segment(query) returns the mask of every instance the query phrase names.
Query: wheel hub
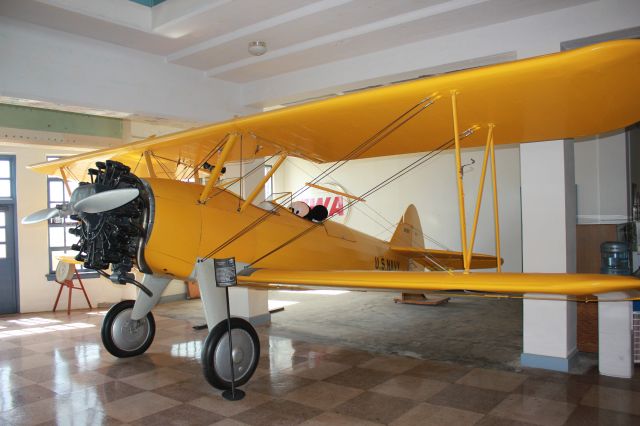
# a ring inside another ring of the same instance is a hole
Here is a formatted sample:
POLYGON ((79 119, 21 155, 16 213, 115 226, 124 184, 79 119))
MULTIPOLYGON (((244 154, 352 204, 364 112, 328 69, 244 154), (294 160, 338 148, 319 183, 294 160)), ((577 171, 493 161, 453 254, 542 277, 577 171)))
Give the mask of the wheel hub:
POLYGON ((132 308, 121 312, 117 315, 113 322, 111 331, 114 344, 119 348, 126 351, 133 351, 143 346, 149 336, 150 328, 146 318, 141 320, 132 320, 131 317, 132 308))
MULTIPOLYGON (((234 375, 236 381, 240 380, 249 372, 251 367, 255 362, 255 350, 253 342, 249 333, 242 329, 232 329, 232 338, 233 348, 231 354, 233 361, 234 375)), ((227 332, 219 341, 215 349, 214 362, 216 372, 223 380, 231 381, 231 372, 229 354, 229 340, 227 332)))

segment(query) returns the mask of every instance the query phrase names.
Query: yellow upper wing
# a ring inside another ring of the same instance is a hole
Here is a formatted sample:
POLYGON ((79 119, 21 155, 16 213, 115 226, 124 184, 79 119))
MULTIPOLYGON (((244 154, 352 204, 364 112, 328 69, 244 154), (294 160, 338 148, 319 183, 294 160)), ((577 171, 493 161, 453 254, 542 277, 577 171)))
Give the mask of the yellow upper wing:
MULTIPOLYGON (((458 91, 459 130, 495 123, 495 143, 504 144, 578 137, 596 134, 625 127, 640 120, 640 40, 624 40, 604 43, 567 52, 453 73, 365 91, 228 121, 114 148, 94 152, 34 166, 37 171, 53 174, 62 166, 79 179, 96 160, 114 159, 129 165, 140 176, 148 175, 142 152, 151 151, 160 176, 169 176, 183 165, 198 164, 215 150, 228 133, 236 132, 243 135, 243 157, 262 157, 284 150, 293 155, 321 162, 337 161, 361 143, 425 98, 435 94, 440 99, 359 158, 430 151, 453 137, 450 91, 458 91)), ((461 142, 463 147, 478 146, 484 143, 484 132, 477 132, 461 142)), ((239 159, 240 147, 238 143, 231 159, 239 159)))
POLYGON ((544 274, 500 273, 422 272, 385 271, 317 271, 263 270, 253 270, 237 278, 241 284, 254 283, 268 285, 273 283, 308 286, 335 287, 358 289, 409 291, 442 291, 465 290, 513 294, 536 293, 581 296, 618 291, 640 290, 640 279, 628 276, 593 274, 544 274))

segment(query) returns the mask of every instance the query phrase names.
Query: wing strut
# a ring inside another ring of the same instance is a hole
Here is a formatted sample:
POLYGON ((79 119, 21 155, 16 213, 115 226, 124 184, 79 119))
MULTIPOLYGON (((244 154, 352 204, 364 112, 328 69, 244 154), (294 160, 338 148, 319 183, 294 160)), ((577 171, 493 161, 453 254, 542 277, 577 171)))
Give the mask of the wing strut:
POLYGON ((232 133, 234 134, 230 134, 228 139, 224 146, 224 147, 218 158, 207 183, 200 195, 198 202, 201 204, 205 204, 211 192, 216 185, 219 177, 221 173, 222 167, 227 158, 231 152, 232 149, 238 139, 238 134, 232 133))
POLYGON ((287 157, 287 153, 285 152, 280 155, 280 156, 276 162, 271 168, 269 172, 264 176, 244 202, 238 211, 242 212, 248 207, 257 196, 264 187, 266 183, 272 176, 281 165, 287 157))
POLYGON ((494 130, 495 126, 492 122, 488 126, 488 130, 480 179, 479 181, 471 237, 467 242, 467 236, 463 178, 463 172, 461 164, 460 143, 458 128, 458 119, 456 98, 458 93, 452 90, 451 94, 455 148, 456 176, 458 192, 461 242, 463 258, 464 273, 468 273, 470 269, 480 211, 489 156, 491 156, 491 170, 492 176, 493 202, 497 272, 501 272, 500 241, 497 185, 496 175, 494 136, 494 130))
POLYGON ((143 153, 146 165, 149 175, 152 179, 157 177, 153 166, 152 159, 151 157, 152 153, 151 151, 144 151, 144 153, 143 153))
POLYGON ((461 164, 460 143, 458 128, 458 118, 456 97, 458 92, 454 91, 451 91, 451 98, 453 121, 453 127, 455 147, 456 178, 457 182, 457 187, 459 206, 459 221, 460 225, 461 247, 463 255, 463 262, 465 267, 465 272, 469 272, 466 267, 469 263, 469 254, 467 248, 467 241, 466 220, 464 196, 463 173, 461 164))
POLYGON ((72 193, 68 180, 67 176, 64 170, 64 167, 60 167, 59 171, 62 178, 63 183, 68 193, 69 197, 70 197, 72 193))

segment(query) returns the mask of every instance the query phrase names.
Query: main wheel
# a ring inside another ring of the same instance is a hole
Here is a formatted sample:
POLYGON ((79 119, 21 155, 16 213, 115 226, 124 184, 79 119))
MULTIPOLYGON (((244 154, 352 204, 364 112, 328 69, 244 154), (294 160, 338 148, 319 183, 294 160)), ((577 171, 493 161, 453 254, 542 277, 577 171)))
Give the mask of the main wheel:
POLYGON ((151 311, 143 318, 139 320, 132 320, 131 315, 135 301, 131 300, 125 300, 113 306, 106 315, 102 325, 101 334, 103 345, 112 355, 121 358, 137 356, 145 352, 151 344, 155 335, 155 322, 151 311))
MULTIPOLYGON (((204 376, 213 387, 223 390, 231 389, 231 365, 229 351, 229 337, 227 320, 223 320, 212 329, 205 341, 202 351, 202 360, 204 376)), ((240 318, 231 318, 231 334, 233 347, 232 351, 235 385, 240 386, 246 383, 254 373, 260 357, 260 345, 257 333, 250 323, 240 318)))

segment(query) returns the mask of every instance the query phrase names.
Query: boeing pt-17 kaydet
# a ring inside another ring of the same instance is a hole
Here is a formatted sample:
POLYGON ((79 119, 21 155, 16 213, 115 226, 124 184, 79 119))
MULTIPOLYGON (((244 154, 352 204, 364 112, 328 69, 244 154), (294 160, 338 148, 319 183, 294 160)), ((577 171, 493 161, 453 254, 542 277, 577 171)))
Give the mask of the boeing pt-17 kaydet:
MULTIPOLYGON (((122 301, 110 309, 101 328, 105 348, 118 358, 143 354, 152 343, 155 327, 151 311, 171 279, 198 280, 209 333, 202 352, 205 377, 214 387, 230 388, 231 372, 225 318, 224 290, 216 287, 212 259, 236 257, 240 284, 267 287, 273 285, 338 287, 416 292, 469 290, 505 294, 542 293, 577 296, 640 289, 640 281, 631 277, 599 275, 501 273, 496 207, 496 255, 473 255, 479 203, 468 240, 467 235, 460 150, 467 147, 485 146, 481 182, 489 168, 493 176, 494 203, 497 207, 494 152, 495 145, 582 137, 619 129, 640 121, 640 41, 627 40, 601 44, 577 50, 407 82, 233 120, 118 147, 83 154, 33 166, 37 172, 86 181, 74 191, 68 204, 34 213, 23 220, 26 224, 65 215, 79 221, 73 232, 79 237, 77 259, 119 284, 132 283, 141 289, 136 301, 122 301), (355 203, 446 149, 455 149, 461 235, 461 252, 426 249, 416 209, 409 206, 389 243, 332 222, 325 211, 271 202, 253 204, 264 180, 243 200, 218 179, 224 164, 270 157, 276 159, 266 181, 289 155, 333 165, 309 185, 320 185, 323 178, 352 159, 421 152, 426 154, 367 193, 351 198, 345 206, 355 203), (417 261, 430 271, 408 271, 410 260, 417 261), (145 274, 140 283, 134 279, 133 267, 145 274), (497 273, 470 270, 496 267, 497 273)), ((238 385, 248 382, 259 360, 259 341, 251 324, 237 317, 232 321, 233 369, 238 385)))

